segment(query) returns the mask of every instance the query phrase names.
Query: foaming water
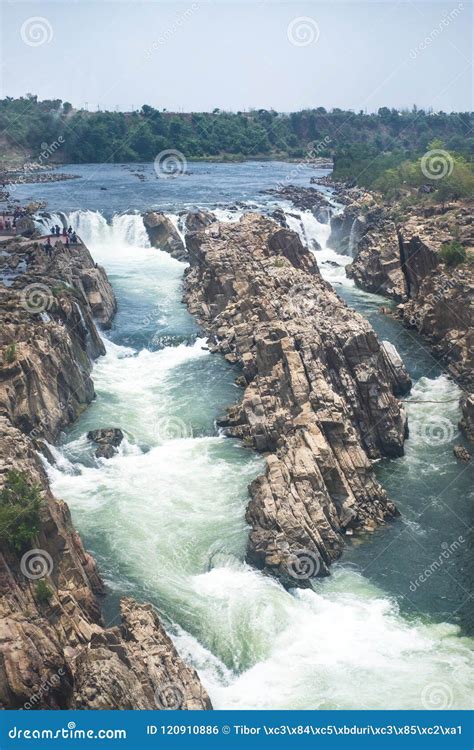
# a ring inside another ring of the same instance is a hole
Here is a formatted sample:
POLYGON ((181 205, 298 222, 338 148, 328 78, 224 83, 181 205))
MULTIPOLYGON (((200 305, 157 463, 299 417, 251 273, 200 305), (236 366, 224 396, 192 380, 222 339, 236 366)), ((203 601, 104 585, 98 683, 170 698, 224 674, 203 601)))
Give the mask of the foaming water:
POLYGON ((345 271, 346 266, 353 260, 349 256, 340 254, 326 245, 331 232, 330 222, 325 224, 318 221, 310 210, 302 211, 296 216, 294 210, 285 209, 286 217, 289 228, 298 233, 303 243, 314 252, 322 277, 336 287, 354 287, 354 281, 348 278, 345 271))
MULTIPOLYGON (((106 344, 107 353, 93 367, 97 399, 70 431, 49 472, 55 493, 69 501, 76 526, 97 559, 112 594, 129 594, 154 603, 170 629, 180 653, 196 666, 216 708, 468 708, 472 657, 469 639, 462 637, 458 626, 402 610, 396 587, 383 577, 375 581, 361 571, 386 553, 370 544, 348 550, 347 563, 336 566, 330 579, 315 582, 313 590, 290 592, 244 563, 248 530, 244 519, 248 483, 263 470, 264 460, 238 442, 218 436, 214 419, 241 394, 234 384, 236 372, 222 358, 211 356, 180 300, 183 265, 149 247, 140 215, 114 217, 110 222, 92 211, 73 216, 80 235, 113 278, 120 311, 106 344), (127 436, 118 453, 110 460, 96 458, 85 434, 90 428, 120 426, 127 436), (367 549, 366 558, 357 551, 367 549)), ((424 431, 429 414, 414 396, 452 393, 451 382, 421 379, 408 406, 415 429, 424 431)), ((329 228, 306 216, 302 228, 322 245, 315 257, 332 257, 322 241, 329 228)), ((403 466, 424 452, 423 443, 414 436, 405 458, 393 465, 403 466)), ((401 568, 407 552, 398 548, 397 565, 401 568)), ((383 545, 383 532, 371 538, 383 545)), ((450 407, 448 420, 455 420, 455 409, 450 407)), ((386 528, 398 534, 402 524, 386 528)), ((445 454, 431 458, 441 464, 445 454)), ((397 554, 397 545, 387 545, 397 554)))

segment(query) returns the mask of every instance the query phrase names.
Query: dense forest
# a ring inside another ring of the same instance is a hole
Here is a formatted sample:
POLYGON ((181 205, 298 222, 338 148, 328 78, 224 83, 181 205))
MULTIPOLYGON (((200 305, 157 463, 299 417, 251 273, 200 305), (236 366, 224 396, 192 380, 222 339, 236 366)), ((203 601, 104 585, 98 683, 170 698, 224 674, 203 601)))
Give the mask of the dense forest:
POLYGON ((264 110, 232 113, 216 110, 211 113, 169 113, 144 104, 138 112, 119 112, 74 110, 70 103, 58 99, 40 101, 32 94, 16 99, 8 97, 0 101, 0 128, 2 132, 2 146, 8 158, 9 148, 22 149, 29 158, 37 158, 46 147, 49 162, 64 163, 118 162, 150 161, 164 149, 177 149, 189 159, 211 158, 216 159, 275 158, 309 159, 320 155, 334 158, 334 176, 357 181, 360 185, 386 187, 383 178, 388 170, 392 170, 392 186, 395 179, 393 170, 424 153, 434 141, 456 155, 461 167, 471 174, 474 150, 473 113, 433 113, 415 109, 402 112, 384 107, 371 114, 334 109, 327 112, 323 107, 287 114, 264 110))

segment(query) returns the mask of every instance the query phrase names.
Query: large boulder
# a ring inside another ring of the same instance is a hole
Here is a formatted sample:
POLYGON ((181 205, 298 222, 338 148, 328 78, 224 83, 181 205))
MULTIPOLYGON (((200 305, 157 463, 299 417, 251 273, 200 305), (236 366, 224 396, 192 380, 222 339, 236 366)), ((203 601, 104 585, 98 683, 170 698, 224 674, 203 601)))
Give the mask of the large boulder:
POLYGON ((87 434, 87 438, 98 446, 95 452, 95 455, 100 458, 111 458, 117 451, 118 447, 124 439, 124 435, 121 429, 117 428, 103 428, 90 431, 87 434))
POLYGON ((202 230, 217 220, 213 213, 204 209, 199 210, 187 213, 185 219, 185 224, 186 232, 193 232, 202 230))
POLYGON ((143 217, 144 224, 151 244, 154 247, 168 253, 174 258, 181 261, 185 261, 188 259, 186 249, 182 240, 177 230, 170 219, 165 214, 156 212, 148 212, 143 217))

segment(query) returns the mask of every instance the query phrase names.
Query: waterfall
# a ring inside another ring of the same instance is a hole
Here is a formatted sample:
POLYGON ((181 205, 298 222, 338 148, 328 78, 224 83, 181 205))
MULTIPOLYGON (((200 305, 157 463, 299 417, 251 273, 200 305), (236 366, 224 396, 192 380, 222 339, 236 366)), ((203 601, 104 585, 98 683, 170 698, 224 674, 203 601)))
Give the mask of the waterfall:
POLYGON ((141 214, 137 213, 115 214, 109 222, 99 211, 73 211, 67 217, 68 221, 87 246, 98 245, 105 246, 110 248, 127 246, 150 247, 148 237, 141 214))
MULTIPOLYGON (((114 590, 154 602, 165 615, 180 653, 197 668, 216 708, 424 708, 440 693, 448 708, 469 706, 470 640, 461 637, 457 624, 405 617, 391 591, 377 587, 363 572, 365 557, 354 567, 347 563, 348 555, 367 554, 370 562, 379 557, 368 546, 384 542, 382 533, 346 554, 345 563, 333 566, 331 578, 314 582, 314 590, 289 592, 244 562, 248 530, 245 521, 248 483, 264 470, 260 456, 215 433, 214 420, 235 397, 234 374, 223 359, 206 351, 199 340, 191 346, 182 343, 153 350, 140 343, 143 332, 184 335, 196 330, 181 302, 182 264, 149 246, 140 214, 119 214, 108 222, 100 213, 83 210, 67 217, 111 275, 120 306, 113 333, 116 343, 107 342, 107 355, 95 362, 93 376, 98 397, 72 429, 61 449, 65 461, 49 468, 54 492, 68 501, 86 545, 97 555, 114 590), (88 452, 91 446, 83 437, 88 430, 107 425, 123 426, 131 443, 110 460, 95 461, 88 452)), ((405 457, 396 464, 411 497, 425 490, 415 482, 424 470, 427 482, 447 462, 443 446, 436 446, 426 459, 425 434, 431 435, 431 422, 423 404, 409 404, 413 432, 405 457)), ((313 251, 324 274, 343 274, 348 259, 327 248, 328 225, 322 224, 308 211, 299 218, 288 216, 290 226, 323 249, 313 251)), ((410 579, 425 569, 424 557, 405 566, 406 548, 393 560, 401 546, 388 544, 388 551, 379 550, 384 566, 397 569, 396 581, 412 596, 424 596, 424 587, 411 594, 410 579)), ((425 544, 439 520, 420 518, 425 544)), ((445 389, 444 382, 428 381, 423 386, 423 398, 430 399, 429 388, 445 389)), ((445 549, 435 542, 433 558, 445 549)), ((448 414, 455 428, 457 414, 448 414)), ((404 520, 392 532, 402 532, 404 520)), ((409 554, 420 552, 415 544, 409 554)))

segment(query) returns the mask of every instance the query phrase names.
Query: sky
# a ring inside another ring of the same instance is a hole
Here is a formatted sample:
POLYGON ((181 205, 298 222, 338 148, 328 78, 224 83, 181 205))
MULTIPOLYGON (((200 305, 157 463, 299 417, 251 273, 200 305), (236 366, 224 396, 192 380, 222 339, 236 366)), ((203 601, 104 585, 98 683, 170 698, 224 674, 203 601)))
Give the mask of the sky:
POLYGON ((42 98, 60 98, 80 107, 130 111, 146 104, 171 111, 245 110, 263 108, 286 112, 316 107, 376 111, 380 106, 456 111, 472 110, 472 3, 419 0, 300 2, 201 0, 168 3, 155 0, 56 0, 52 2, 1 0, 0 96, 18 96, 31 92, 42 98))

